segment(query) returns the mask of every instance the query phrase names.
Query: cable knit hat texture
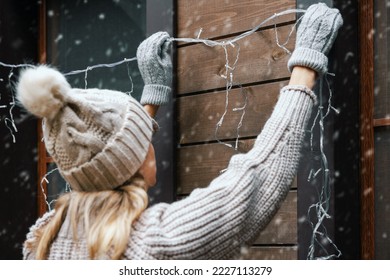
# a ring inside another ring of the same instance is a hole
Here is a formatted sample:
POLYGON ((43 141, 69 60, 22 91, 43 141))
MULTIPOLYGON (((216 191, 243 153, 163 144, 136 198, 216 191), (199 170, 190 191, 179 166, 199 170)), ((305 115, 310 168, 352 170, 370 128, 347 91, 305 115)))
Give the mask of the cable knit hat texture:
POLYGON ((44 139, 47 150, 57 164, 60 172, 65 179, 71 186, 73 190, 86 191, 110 190, 122 185, 132 177, 141 166, 146 156, 151 141, 153 130, 153 120, 136 100, 122 92, 97 89, 78 89, 72 88, 61 73, 47 66, 41 66, 23 71, 17 87, 17 98, 27 110, 36 116, 44 118, 44 139))

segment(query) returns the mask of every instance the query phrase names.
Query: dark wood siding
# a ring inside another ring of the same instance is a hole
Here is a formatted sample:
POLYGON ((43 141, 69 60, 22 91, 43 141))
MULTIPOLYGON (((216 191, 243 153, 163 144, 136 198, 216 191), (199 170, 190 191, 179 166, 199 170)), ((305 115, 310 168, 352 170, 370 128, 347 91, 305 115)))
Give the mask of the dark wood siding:
MULTIPOLYGON (((220 47, 211 48, 201 44, 178 44, 177 57, 177 124, 178 128, 177 171, 178 197, 187 196, 194 188, 205 187, 226 167, 231 156, 237 153, 248 151, 270 115, 275 104, 280 90, 288 81, 289 75, 286 65, 289 56, 276 45, 274 24, 277 23, 277 32, 282 41, 286 40, 293 25, 295 15, 289 15, 277 19, 254 34, 240 41, 240 50, 239 59, 234 72, 234 82, 241 84, 243 88, 236 86, 229 94, 229 111, 224 120, 223 126, 218 130, 218 139, 234 144, 237 126, 241 117, 241 112, 232 112, 233 108, 244 106, 245 93, 247 97, 246 113, 240 132, 240 139, 237 151, 217 142, 215 136, 216 125, 225 110, 226 93, 225 89, 226 81, 221 77, 225 72, 225 56, 224 49, 220 47)), ((177 13, 178 17, 177 36, 195 38, 202 28, 200 38, 214 38, 224 40, 235 36, 239 33, 251 29, 273 14, 291 8, 295 8, 295 1, 287 0, 282 1, 256 0, 224 1, 220 0, 198 1, 181 0, 177 2, 177 13)), ((288 196, 275 217, 248 250, 243 250, 243 255, 237 258, 254 259, 297 259, 297 187, 295 182, 288 196)), ((229 60, 235 61, 237 48, 228 47, 229 60)), ((293 35, 286 48, 292 50, 295 42, 293 35)))

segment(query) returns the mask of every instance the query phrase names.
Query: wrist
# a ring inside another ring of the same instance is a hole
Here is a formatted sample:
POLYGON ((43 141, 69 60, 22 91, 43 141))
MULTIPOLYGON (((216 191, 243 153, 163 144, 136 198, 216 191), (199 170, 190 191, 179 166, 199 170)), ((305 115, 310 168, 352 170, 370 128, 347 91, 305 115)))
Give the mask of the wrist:
POLYGON ((317 72, 310 68, 302 66, 297 66, 293 67, 292 72, 290 79, 289 85, 301 85, 305 86, 310 89, 314 87, 316 80, 317 76, 317 72))
POLYGON ((146 104, 143 106, 145 110, 149 115, 150 117, 154 118, 156 115, 159 108, 159 106, 157 105, 146 104))

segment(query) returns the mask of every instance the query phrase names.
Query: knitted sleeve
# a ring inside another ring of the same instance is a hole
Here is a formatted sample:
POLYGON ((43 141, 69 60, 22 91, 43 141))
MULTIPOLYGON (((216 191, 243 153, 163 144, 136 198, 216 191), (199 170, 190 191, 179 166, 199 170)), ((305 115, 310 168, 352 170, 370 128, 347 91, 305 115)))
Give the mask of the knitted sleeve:
POLYGON ((31 249, 28 244, 33 242, 35 240, 36 236, 36 231, 47 224, 51 219, 54 216, 55 212, 53 209, 52 211, 48 212, 45 213, 42 217, 38 219, 34 225, 30 227, 30 229, 26 237, 26 241, 24 242, 23 249, 23 259, 34 259, 32 247, 31 249))
POLYGON ((272 114, 257 139, 253 148, 247 153, 233 156, 226 171, 211 182, 208 188, 194 190, 188 198, 171 204, 158 204, 146 210, 135 225, 125 258, 187 259, 224 259, 233 257, 237 255, 242 245, 252 243, 263 228, 269 223, 287 194, 296 172, 300 156, 300 150, 303 140, 306 126, 314 103, 316 98, 313 92, 306 88, 298 86, 287 86, 281 90, 281 94, 272 114))

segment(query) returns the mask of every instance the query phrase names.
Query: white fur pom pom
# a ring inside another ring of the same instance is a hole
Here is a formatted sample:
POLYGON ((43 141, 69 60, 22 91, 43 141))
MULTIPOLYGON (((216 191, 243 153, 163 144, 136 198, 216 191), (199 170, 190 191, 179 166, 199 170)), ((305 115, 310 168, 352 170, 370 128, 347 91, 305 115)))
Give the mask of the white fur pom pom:
POLYGON ((29 68, 22 72, 17 87, 17 98, 27 110, 36 116, 50 119, 54 118, 63 106, 65 105, 66 95, 71 88, 65 77, 58 71, 46 66, 40 66, 36 68, 29 68))

